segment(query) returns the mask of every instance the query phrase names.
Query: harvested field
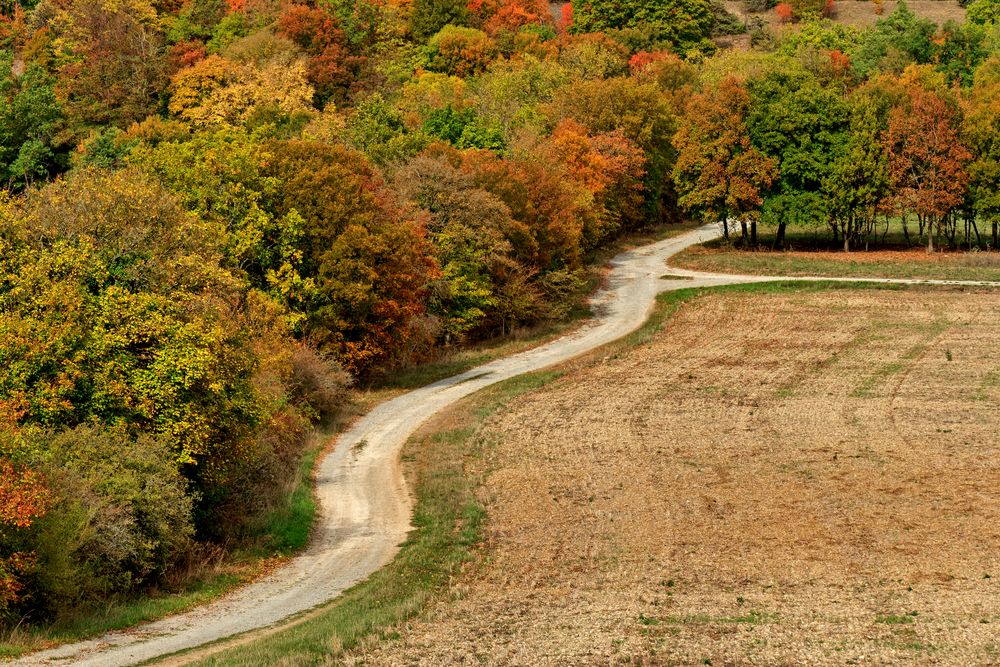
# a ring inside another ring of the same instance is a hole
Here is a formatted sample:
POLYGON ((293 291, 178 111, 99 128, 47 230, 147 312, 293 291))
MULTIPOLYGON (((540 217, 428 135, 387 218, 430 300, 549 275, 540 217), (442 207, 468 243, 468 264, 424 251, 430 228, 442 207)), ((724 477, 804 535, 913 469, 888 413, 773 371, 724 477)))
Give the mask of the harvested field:
POLYGON ((698 246, 685 250, 670 261, 674 266, 700 271, 757 275, 800 276, 873 277, 987 281, 1000 281, 1000 252, 940 252, 929 254, 921 248, 885 250, 845 253, 841 251, 743 251, 719 244, 712 247, 698 246))
MULTIPOLYGON (((840 0, 835 3, 835 12, 833 18, 836 22, 859 27, 864 27, 875 25, 876 21, 889 15, 896 9, 898 2, 891 0, 883 1, 883 11, 881 15, 876 14, 874 3, 864 0, 840 0)), ((952 0, 909 0, 907 5, 918 17, 931 20, 940 26, 951 20, 960 23, 965 20, 965 10, 959 3, 952 0)))
POLYGON ((489 471, 481 493, 489 517, 482 563, 452 583, 449 599, 436 602, 425 616, 354 653, 364 664, 713 664, 717 665, 996 664, 1000 657, 1000 374, 1000 293, 941 290, 801 290, 713 293, 688 302, 650 343, 571 372, 540 392, 522 396, 487 423, 487 455, 469 474, 489 471))
MULTIPOLYGON (((860 28, 872 26, 880 19, 890 15, 898 6, 898 0, 884 0, 882 15, 876 14, 876 5, 868 0, 835 0, 832 21, 860 28)), ((965 9, 955 0, 910 0, 906 6, 920 18, 928 19, 939 25, 943 25, 949 21, 961 22, 965 21, 965 9)), ((760 16, 771 26, 778 27, 782 25, 774 10, 761 13, 748 12, 743 3, 738 0, 728 0, 723 4, 727 10, 745 20, 752 16, 760 16)), ((793 24, 790 29, 796 29, 793 24)))
MULTIPOLYGON (((876 12, 876 5, 869 0, 835 0, 831 21, 859 28, 874 26, 877 21, 888 16, 897 8, 898 0, 884 0, 881 15, 876 12)), ((918 17, 928 19, 940 26, 952 21, 960 23, 965 21, 966 11, 956 0, 910 0, 907 5, 918 17)), ((773 9, 763 12, 752 12, 747 10, 745 3, 738 0, 723 0, 722 6, 745 23, 755 18, 762 20, 764 24, 776 30, 797 30, 797 24, 784 25, 773 9)), ((719 47, 745 50, 750 48, 749 34, 723 36, 715 39, 719 47)))

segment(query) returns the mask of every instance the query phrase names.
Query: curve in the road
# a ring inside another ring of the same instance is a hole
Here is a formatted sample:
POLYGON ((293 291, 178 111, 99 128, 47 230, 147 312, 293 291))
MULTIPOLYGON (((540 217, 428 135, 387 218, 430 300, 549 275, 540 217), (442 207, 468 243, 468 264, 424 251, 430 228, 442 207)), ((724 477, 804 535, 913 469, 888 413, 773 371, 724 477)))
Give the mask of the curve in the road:
POLYGON ((783 280, 984 285, 1000 286, 996 283, 878 279, 845 279, 749 276, 706 273, 670 268, 670 274, 684 280, 666 279, 666 260, 683 249, 717 238, 721 233, 719 225, 711 225, 618 255, 612 261, 607 284, 591 301, 596 316, 576 332, 529 351, 498 360, 400 396, 376 407, 339 438, 334 450, 319 463, 315 489, 320 510, 314 536, 306 551, 272 574, 210 604, 125 631, 121 631, 25 656, 14 665, 71 665, 105 667, 131 665, 274 624, 290 616, 327 602, 391 561, 410 529, 411 500, 399 463, 400 449, 411 434, 428 418, 445 407, 485 387, 518 375, 558 364, 620 338, 641 326, 651 311, 658 293, 669 290, 783 280))

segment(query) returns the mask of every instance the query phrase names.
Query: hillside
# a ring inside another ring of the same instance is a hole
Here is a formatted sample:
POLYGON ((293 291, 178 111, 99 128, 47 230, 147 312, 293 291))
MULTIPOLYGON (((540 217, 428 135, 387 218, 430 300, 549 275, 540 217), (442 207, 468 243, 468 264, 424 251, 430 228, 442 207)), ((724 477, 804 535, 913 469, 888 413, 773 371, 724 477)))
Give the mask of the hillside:
MULTIPOLYGON (((1000 0, 905 4, 748 0, 726 9, 712 0, 574 0, 559 7, 537 0, 0 0, 0 657, 11 657, 90 640, 214 601, 245 600, 231 621, 210 610, 197 640, 175 627, 159 637, 174 650, 275 621, 331 598, 390 559, 407 528, 404 495, 383 506, 371 476, 328 495, 312 493, 365 455, 402 490, 394 456, 404 438, 377 448, 349 429, 359 423, 378 436, 381 416, 410 389, 485 386, 460 374, 495 360, 513 375, 577 354, 638 327, 658 289, 668 250, 723 235, 715 245, 688 254, 688 265, 760 273, 995 279, 1000 227, 1000 0), (225 595, 279 570, 306 573, 295 584, 309 591, 285 606, 225 595), (320 584, 309 577, 311 549, 360 547, 344 581, 320 584), (511 355, 545 342, 562 351, 533 365, 511 355), (333 517, 350 517, 351 543, 333 517), (586 338, 613 320, 612 337, 586 338)), ((452 572, 429 559, 434 573, 395 610, 416 615, 452 572)), ((732 282, 734 277, 688 275, 703 287, 732 282)), ((362 624, 359 635, 381 632, 384 620, 362 624)))

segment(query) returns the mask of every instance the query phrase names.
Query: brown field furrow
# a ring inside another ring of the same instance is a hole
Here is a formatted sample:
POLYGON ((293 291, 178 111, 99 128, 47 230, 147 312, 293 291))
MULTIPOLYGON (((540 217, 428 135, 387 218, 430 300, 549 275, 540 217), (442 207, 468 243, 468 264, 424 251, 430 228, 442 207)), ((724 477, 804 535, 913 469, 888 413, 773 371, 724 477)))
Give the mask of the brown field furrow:
POLYGON ((492 419, 483 437, 493 445, 473 473, 489 470, 482 495, 490 516, 482 562, 453 584, 451 600, 437 602, 425 616, 399 629, 401 639, 370 642, 352 656, 360 662, 379 665, 496 664, 540 665, 647 664, 785 665, 894 664, 986 665, 1000 662, 1000 406, 999 295, 953 290, 839 291, 706 295, 682 307, 652 343, 573 372, 541 392, 523 397, 492 419))

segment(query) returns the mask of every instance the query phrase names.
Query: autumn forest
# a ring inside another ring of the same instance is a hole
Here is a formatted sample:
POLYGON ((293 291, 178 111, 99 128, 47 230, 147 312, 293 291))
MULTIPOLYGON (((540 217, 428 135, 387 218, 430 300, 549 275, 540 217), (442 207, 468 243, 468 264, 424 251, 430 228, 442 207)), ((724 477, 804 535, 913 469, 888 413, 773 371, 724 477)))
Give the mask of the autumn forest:
POLYGON ((836 2, 744 0, 773 23, 745 21, 711 0, 280 0, 0 0, 0 627, 50 623, 106 602, 179 587, 195 561, 231 552, 255 537, 265 516, 285 501, 311 432, 338 418, 352 391, 449 350, 571 316, 594 285, 589 267, 628 233, 684 221, 724 223, 730 244, 753 249, 762 226, 776 230, 766 245, 780 250, 788 229, 814 227, 843 251, 860 252, 890 221, 928 251, 1000 249, 1000 0, 972 0, 965 22, 934 23, 901 4, 866 28, 836 21, 836 2), (747 37, 744 48, 722 47, 720 37, 747 37))

